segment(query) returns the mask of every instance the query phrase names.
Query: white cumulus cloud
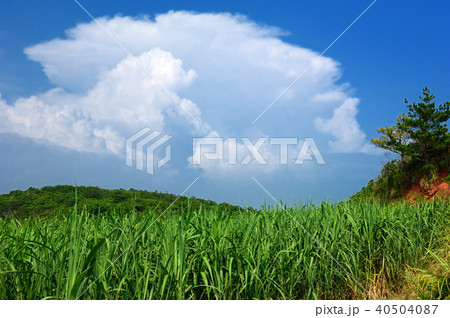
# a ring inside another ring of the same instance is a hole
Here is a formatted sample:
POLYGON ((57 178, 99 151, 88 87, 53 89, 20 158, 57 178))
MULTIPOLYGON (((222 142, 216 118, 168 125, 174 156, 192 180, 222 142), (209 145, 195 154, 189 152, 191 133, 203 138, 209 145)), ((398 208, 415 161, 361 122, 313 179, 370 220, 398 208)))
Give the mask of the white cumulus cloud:
POLYGON ((347 98, 338 108, 334 109, 332 116, 328 119, 316 118, 315 125, 318 130, 322 132, 328 133, 334 136, 335 140, 329 141, 330 148, 334 152, 340 153, 353 152, 371 152, 375 150, 366 140, 366 135, 361 131, 360 126, 356 119, 357 110, 357 106, 359 103, 359 99, 355 98, 347 98))
MULTIPOLYGON (((194 70, 184 71, 181 60, 174 58, 169 52, 155 48, 136 57, 126 57, 112 69, 104 73, 93 88, 84 93, 74 94, 69 94, 61 87, 53 89, 41 95, 27 98, 21 98, 12 105, 8 105, 3 101, 0 105, 0 115, 3 122, 7 123, 4 132, 11 132, 37 140, 82 151, 95 152, 108 152, 116 154, 120 154, 123 149, 125 139, 124 133, 135 127, 147 126, 160 130, 164 128, 165 113, 170 107, 175 107, 179 115, 188 117, 189 113, 201 123, 201 114, 197 106, 193 102, 179 97, 175 94, 176 90, 189 86, 196 76, 194 70), (180 111, 174 100, 186 111, 180 111), (164 86, 163 91, 159 85, 164 86)), ((201 125, 205 130, 207 125, 201 125)))
POLYGON ((0 99, 0 119, 4 124, 1 132, 13 132, 25 137, 82 151, 122 153, 126 137, 146 126, 161 130, 169 129, 198 136, 217 134, 224 137, 239 136, 245 137, 253 129, 262 136, 284 135, 302 138, 311 136, 327 140, 331 150, 337 152, 371 152, 356 117, 360 101, 349 92, 349 84, 339 82, 342 75, 339 62, 322 55, 294 86, 264 114, 254 127, 249 124, 300 74, 319 56, 318 52, 283 41, 283 32, 277 28, 259 25, 243 16, 224 13, 196 13, 180 11, 158 15, 153 19, 116 16, 99 18, 99 23, 133 55, 129 56, 94 22, 82 23, 66 31, 66 37, 43 42, 25 49, 28 58, 39 63, 55 88, 39 95, 19 99, 10 105, 0 99), (191 115, 200 125, 192 125, 191 115))

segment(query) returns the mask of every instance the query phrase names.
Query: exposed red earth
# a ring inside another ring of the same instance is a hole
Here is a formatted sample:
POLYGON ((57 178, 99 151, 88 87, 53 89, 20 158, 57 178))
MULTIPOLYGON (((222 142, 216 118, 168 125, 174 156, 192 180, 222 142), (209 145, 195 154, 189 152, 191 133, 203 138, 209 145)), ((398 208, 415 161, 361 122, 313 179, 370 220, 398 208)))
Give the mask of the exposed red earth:
POLYGON ((436 181, 431 184, 427 185, 422 179, 418 181, 411 187, 406 196, 406 200, 409 202, 415 202, 419 198, 424 198, 430 200, 434 198, 445 199, 450 199, 450 186, 448 182, 442 181, 444 178, 448 176, 448 170, 443 170, 439 172, 436 181))

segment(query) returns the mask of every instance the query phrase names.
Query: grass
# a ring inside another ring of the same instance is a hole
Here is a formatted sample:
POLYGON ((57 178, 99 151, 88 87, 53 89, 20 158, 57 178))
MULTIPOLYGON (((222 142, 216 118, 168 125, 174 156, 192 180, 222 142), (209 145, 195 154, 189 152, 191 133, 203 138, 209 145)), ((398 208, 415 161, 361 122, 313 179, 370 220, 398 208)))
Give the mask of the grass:
POLYGON ((354 280, 358 281, 376 299, 380 277, 391 293, 401 291, 406 269, 420 267, 424 257, 436 248, 440 237, 448 225, 450 205, 448 201, 409 205, 401 203, 382 205, 372 201, 360 201, 292 207, 287 209, 296 221, 281 209, 267 208, 256 211, 245 210, 230 212, 223 210, 204 211, 201 207, 193 211, 188 204, 183 213, 169 211, 158 219, 158 212, 139 213, 134 211, 118 216, 114 211, 93 215, 75 205, 73 210, 44 218, 32 217, 22 219, 0 218, 0 299, 295 299, 365 299, 370 297, 354 280), (331 255, 344 267, 351 277, 322 249, 304 232, 297 222, 310 232, 331 255))
POLYGON ((429 299, 450 300, 450 228, 448 227, 444 230, 444 234, 441 238, 437 247, 433 250, 428 250, 427 253, 423 259, 421 268, 408 268, 407 275, 408 284, 406 284, 405 292, 415 295, 421 299, 429 299))

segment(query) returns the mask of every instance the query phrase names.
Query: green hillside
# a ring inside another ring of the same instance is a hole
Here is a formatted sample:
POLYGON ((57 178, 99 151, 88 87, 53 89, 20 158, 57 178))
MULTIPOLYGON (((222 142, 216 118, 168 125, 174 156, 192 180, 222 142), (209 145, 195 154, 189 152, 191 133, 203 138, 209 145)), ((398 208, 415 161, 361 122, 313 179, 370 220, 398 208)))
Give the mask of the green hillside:
MULTIPOLYGON (((128 190, 122 189, 109 190, 91 186, 82 186, 58 185, 56 186, 47 186, 40 189, 30 188, 24 191, 16 190, 9 193, 0 195, 0 217, 21 217, 33 215, 45 215, 50 213, 59 211, 66 212, 74 207, 76 200, 79 207, 85 208, 92 214, 96 214, 109 212, 124 213, 133 210, 140 212, 155 211, 163 212, 178 197, 172 194, 132 189, 128 190)), ((224 203, 219 204, 210 200, 205 200, 193 197, 189 198, 185 196, 181 196, 171 207, 171 211, 181 211, 186 209, 189 205, 194 210, 202 209, 209 210, 213 209, 217 210, 238 211, 239 207, 224 203)))

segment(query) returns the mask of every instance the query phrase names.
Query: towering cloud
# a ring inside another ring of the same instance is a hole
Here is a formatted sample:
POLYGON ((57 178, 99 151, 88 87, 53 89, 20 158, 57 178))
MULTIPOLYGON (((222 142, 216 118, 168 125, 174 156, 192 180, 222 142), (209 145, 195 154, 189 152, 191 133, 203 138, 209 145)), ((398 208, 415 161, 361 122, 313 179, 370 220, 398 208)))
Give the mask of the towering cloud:
POLYGON ((359 100, 348 93, 346 83, 339 83, 341 73, 338 62, 322 56, 275 105, 252 127, 250 123, 301 73, 317 58, 318 53, 283 41, 283 32, 276 28, 259 25, 243 16, 227 14, 202 14, 187 12, 170 12, 151 19, 127 17, 99 18, 98 22, 108 31, 109 36, 94 21, 80 24, 66 32, 66 38, 48 41, 27 48, 25 52, 30 59, 40 63, 55 88, 39 95, 19 99, 11 105, 0 99, 0 120, 4 123, 0 132, 12 132, 35 140, 83 151, 122 154, 125 137, 146 126, 162 130, 169 128, 182 134, 235 136, 247 134, 271 135, 275 132, 286 136, 311 137, 327 140, 331 151, 340 152, 371 152, 356 117, 359 100))

